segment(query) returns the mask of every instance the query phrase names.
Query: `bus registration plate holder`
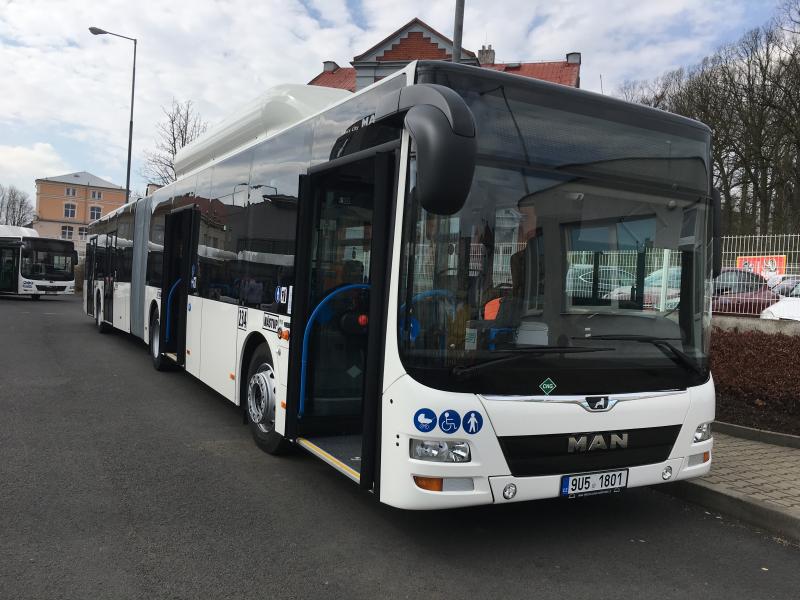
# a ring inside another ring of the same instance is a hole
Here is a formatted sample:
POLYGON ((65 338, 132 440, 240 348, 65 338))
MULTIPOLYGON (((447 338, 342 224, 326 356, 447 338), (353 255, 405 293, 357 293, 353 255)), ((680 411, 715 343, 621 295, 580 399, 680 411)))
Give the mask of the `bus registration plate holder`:
POLYGON ((608 471, 567 475, 562 476, 561 481, 560 496, 569 498, 590 495, 617 492, 627 487, 628 469, 608 471))

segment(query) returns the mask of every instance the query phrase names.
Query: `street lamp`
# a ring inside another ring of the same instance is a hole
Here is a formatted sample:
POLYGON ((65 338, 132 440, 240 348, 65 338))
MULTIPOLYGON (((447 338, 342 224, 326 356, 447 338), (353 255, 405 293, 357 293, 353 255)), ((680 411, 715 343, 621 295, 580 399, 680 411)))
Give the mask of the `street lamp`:
POLYGON ((133 64, 130 114, 128 147, 127 166, 126 193, 126 205, 130 200, 130 180, 131 160, 132 142, 133 120, 134 100, 135 78, 136 57, 137 39, 114 33, 95 27, 89 27, 89 31, 94 35, 110 35, 132 41, 134 46, 133 57, 133 64))

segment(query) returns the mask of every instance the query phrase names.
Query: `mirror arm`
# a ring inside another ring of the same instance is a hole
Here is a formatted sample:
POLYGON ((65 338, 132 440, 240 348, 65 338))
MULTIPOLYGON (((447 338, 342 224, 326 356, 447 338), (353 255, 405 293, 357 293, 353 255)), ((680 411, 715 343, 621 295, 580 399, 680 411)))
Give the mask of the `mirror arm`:
POLYGON ((417 153, 416 181, 414 191, 422 207, 435 214, 452 215, 462 208, 471 188, 477 153, 476 129, 473 114, 462 97, 452 89, 437 84, 416 84, 389 93, 380 100, 375 115, 375 123, 383 123, 406 128, 416 145, 417 153))

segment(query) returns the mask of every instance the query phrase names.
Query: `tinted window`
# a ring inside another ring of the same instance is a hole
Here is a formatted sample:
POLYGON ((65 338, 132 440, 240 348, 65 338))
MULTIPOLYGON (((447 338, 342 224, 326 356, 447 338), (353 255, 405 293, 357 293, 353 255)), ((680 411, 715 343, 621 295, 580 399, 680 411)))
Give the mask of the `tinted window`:
POLYGON ((133 213, 133 205, 118 215, 117 220, 116 261, 116 281, 121 282, 130 282, 132 265, 133 249, 134 213, 133 213))

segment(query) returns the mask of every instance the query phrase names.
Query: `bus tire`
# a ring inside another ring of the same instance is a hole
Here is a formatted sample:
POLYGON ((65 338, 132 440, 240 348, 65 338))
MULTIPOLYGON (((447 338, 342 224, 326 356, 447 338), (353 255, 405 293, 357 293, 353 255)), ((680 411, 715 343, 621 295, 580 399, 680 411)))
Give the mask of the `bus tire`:
POLYGON ((156 312, 154 310, 150 318, 149 330, 149 353, 153 363, 154 368, 159 371, 164 371, 168 369, 167 359, 164 356, 160 351, 160 325, 159 318, 156 312))
POLYGON ((108 326, 104 321, 102 317, 101 308, 101 303, 99 295, 97 296, 95 307, 95 322, 97 329, 99 333, 106 333, 108 330, 108 326))
POLYGON ((277 383, 271 359, 266 345, 262 344, 255 349, 248 366, 244 402, 244 409, 245 417, 257 446, 267 453, 275 455, 284 453, 288 448, 288 442, 283 436, 275 431, 276 391, 277 383))
POLYGON ((33 294, 32 296, 31 294, 31 299, 34 300, 39 300, 41 296, 37 294, 33 294))

